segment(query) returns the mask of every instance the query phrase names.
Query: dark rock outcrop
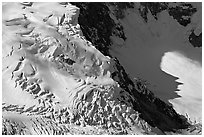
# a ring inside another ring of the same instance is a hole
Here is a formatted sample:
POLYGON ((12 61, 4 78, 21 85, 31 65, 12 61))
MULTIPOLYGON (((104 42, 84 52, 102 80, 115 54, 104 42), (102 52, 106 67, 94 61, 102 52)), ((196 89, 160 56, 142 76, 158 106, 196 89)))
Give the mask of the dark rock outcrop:
POLYGON ((202 47, 202 33, 201 33, 197 36, 194 32, 193 30, 189 36, 189 42, 195 47, 202 47))
MULTIPOLYGON (((170 131, 181 128, 186 128, 189 124, 178 114, 176 112, 173 108, 154 96, 153 93, 146 88, 140 89, 136 89, 135 87, 138 83, 136 81, 136 85, 134 83, 129 77, 117 59, 115 59, 116 65, 116 71, 111 74, 113 79, 117 81, 124 90, 134 97, 132 101, 135 110, 141 113, 141 118, 148 122, 153 127, 157 127, 163 131, 170 131)), ((79 23, 81 25, 84 36, 92 42, 95 43, 95 40, 92 39, 89 34, 93 31, 89 28, 93 28, 97 30, 95 34, 98 39, 103 39, 103 41, 97 41, 97 45, 96 48, 102 52, 107 54, 108 49, 111 44, 110 38, 111 34, 111 30, 114 31, 115 27, 114 21, 110 18, 108 13, 110 12, 108 6, 118 6, 117 4, 109 3, 71 3, 80 8, 79 23), (100 33, 101 28, 109 29, 108 33, 105 34, 105 30, 103 34, 107 37, 103 37, 100 33), (92 17, 94 20, 87 20, 87 15, 92 17), (106 11, 101 10, 96 13, 91 11, 98 11, 98 9, 106 9, 106 11), (103 20, 97 20, 98 16, 103 17, 103 20), (101 26, 95 24, 103 24, 101 26), (95 25, 90 25, 94 22, 95 25), (101 48, 100 45, 104 45, 101 48)), ((142 3, 141 5, 151 9, 151 13, 153 11, 156 19, 156 13, 163 10, 166 8, 166 4, 161 4, 164 6, 158 11, 153 10, 160 5, 155 3, 142 3)), ((124 7, 128 7, 127 5, 132 5, 128 3, 124 3, 124 7)), ((120 14, 124 12, 125 8, 121 8, 120 14)), ((146 86, 141 84, 138 88, 146 86)))

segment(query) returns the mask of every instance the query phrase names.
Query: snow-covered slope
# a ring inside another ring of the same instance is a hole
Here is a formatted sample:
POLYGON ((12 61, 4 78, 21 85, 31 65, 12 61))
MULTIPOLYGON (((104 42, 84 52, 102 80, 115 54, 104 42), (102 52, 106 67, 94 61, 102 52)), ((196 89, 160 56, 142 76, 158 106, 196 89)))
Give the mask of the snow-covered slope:
MULTIPOLYGON (((30 128, 29 131, 21 131, 27 134, 39 134, 38 132, 47 134, 50 131, 36 131, 31 119, 35 119, 41 116, 60 123, 78 122, 78 124, 83 124, 85 123, 79 123, 79 118, 83 122, 85 118, 89 123, 94 124, 93 119, 101 118, 96 110, 104 114, 104 106, 108 107, 112 110, 114 106, 110 106, 105 102, 108 98, 110 103, 112 98, 116 98, 120 89, 114 81, 110 77, 110 72, 107 71, 110 65, 110 58, 103 55, 91 45, 91 43, 85 40, 81 35, 80 29, 77 23, 77 16, 80 10, 76 7, 71 5, 63 6, 57 3, 33 3, 31 7, 24 4, 16 3, 3 3, 3 10, 4 14, 3 19, 3 74, 3 118, 8 119, 14 119, 18 121, 18 117, 22 118, 26 127, 30 128), (55 113, 57 117, 59 117, 60 111, 64 118, 51 118, 55 113), (17 12, 17 15, 12 13, 17 12), (114 95, 111 91, 114 91, 114 95)), ((6 127, 7 131, 4 133, 12 134, 13 130, 6 127)), ((127 107, 124 105, 124 112, 127 107)), ((95 122, 105 122, 101 120, 95 122)), ((56 131, 53 127, 52 132, 56 131)), ((63 133, 67 133, 64 131, 59 131, 63 133)))
MULTIPOLYGON (((2 86, 2 108, 3 125, 2 133, 5 134, 93 134, 169 134, 173 131, 181 130, 190 126, 186 119, 178 114, 173 108, 154 96, 150 90, 140 80, 132 81, 127 74, 116 58, 112 58, 104 55, 98 50, 84 37, 82 32, 78 23, 79 13, 79 8, 68 3, 3 3, 3 15, 2 20, 3 38, 2 48, 3 52, 2 59, 2 86)), ((201 131, 193 130, 198 133, 201 131)))

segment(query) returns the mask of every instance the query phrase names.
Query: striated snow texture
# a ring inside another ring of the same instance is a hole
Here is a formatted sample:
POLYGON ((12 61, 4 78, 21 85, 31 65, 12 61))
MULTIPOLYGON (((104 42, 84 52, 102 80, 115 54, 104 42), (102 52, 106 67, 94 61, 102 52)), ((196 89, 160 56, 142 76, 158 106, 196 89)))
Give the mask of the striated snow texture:
POLYGON ((56 3, 3 3, 2 32, 2 37, 3 41, 2 46, 2 109, 2 134, 7 135, 9 134, 14 135, 18 134, 23 135, 35 134, 42 135, 87 134, 185 134, 201 134, 200 126, 193 126, 187 122, 186 118, 180 115, 170 106, 154 96, 152 92, 139 80, 134 83, 127 75, 117 59, 105 56, 98 50, 83 35, 78 22, 79 13, 80 9, 70 4, 56 3))

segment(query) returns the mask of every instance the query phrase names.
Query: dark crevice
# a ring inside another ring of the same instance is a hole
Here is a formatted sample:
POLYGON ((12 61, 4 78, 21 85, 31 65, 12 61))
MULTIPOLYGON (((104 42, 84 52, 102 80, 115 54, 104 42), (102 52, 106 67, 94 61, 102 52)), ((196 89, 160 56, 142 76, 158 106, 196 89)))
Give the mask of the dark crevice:
POLYGON ((59 60, 69 65, 74 65, 72 64, 77 63, 75 61, 67 57, 66 58, 64 54, 62 54, 59 56, 59 60))

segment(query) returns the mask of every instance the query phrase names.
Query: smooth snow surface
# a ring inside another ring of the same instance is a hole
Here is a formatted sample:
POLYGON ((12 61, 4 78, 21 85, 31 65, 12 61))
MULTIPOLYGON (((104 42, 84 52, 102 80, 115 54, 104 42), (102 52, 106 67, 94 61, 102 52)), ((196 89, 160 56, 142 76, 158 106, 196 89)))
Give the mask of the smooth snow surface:
MULTIPOLYGON (((149 12, 148 15, 148 23, 144 23, 141 17, 137 11, 132 11, 130 10, 123 20, 120 21, 124 28, 124 31, 127 38, 122 46, 123 42, 118 43, 114 42, 114 37, 112 37, 114 46, 110 51, 112 55, 116 56, 124 67, 131 77, 139 77, 145 80, 149 83, 149 87, 155 94, 159 98, 168 103, 170 102, 177 111, 181 114, 186 115, 186 113, 189 115, 191 120, 201 121, 202 92, 201 77, 201 62, 202 52, 201 48, 194 48, 188 41, 188 35, 191 29, 201 25, 201 20, 198 20, 201 10, 196 13, 193 17, 194 20, 192 20, 193 24, 191 24, 186 27, 180 26, 179 23, 170 16, 167 11, 160 12, 158 16, 158 20, 155 20, 149 12)), ((195 30, 199 31, 200 27, 195 30)))
POLYGON ((200 63, 189 59, 181 54, 176 52, 167 52, 169 53, 165 53, 164 57, 162 58, 161 69, 167 73, 179 77, 178 82, 184 83, 183 85, 179 85, 177 89, 181 90, 176 92, 182 97, 170 100, 177 112, 183 114, 187 113, 193 122, 195 119, 198 123, 202 121, 202 117, 201 113, 202 109, 202 77, 201 79, 202 73, 202 69, 200 63))

